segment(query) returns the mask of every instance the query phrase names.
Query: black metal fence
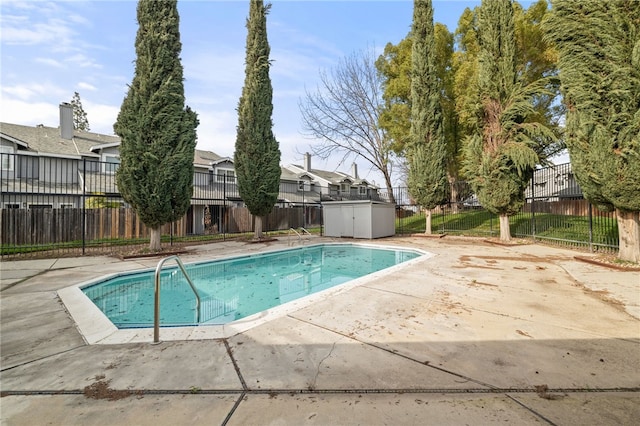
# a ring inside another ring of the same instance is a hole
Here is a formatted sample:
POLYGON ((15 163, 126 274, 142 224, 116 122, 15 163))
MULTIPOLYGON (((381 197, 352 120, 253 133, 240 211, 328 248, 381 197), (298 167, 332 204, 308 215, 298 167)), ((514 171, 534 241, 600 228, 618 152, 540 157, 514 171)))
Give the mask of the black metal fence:
MULTIPOLYGON (((0 176, 0 237, 2 258, 41 257, 67 255, 102 254, 125 254, 138 251, 149 242, 149 230, 126 203, 117 190, 115 179, 117 164, 97 161, 0 153, 2 172, 0 176)), ((191 207, 181 219, 162 227, 162 240, 164 245, 177 245, 202 241, 206 242, 246 236, 253 233, 255 220, 243 203, 234 180, 224 175, 218 175, 208 172, 194 172, 191 207)), ((302 227, 321 233, 322 220, 321 205, 322 201, 366 198, 377 198, 376 194, 353 188, 346 192, 338 188, 320 189, 308 184, 284 180, 280 185, 278 199, 272 212, 263 219, 263 229, 269 233, 281 233, 302 227)))
MULTIPOLYGON (((615 213, 600 211, 583 198, 582 192, 571 170, 569 163, 537 169, 525 192, 525 203, 523 209, 517 214, 510 217, 510 228, 512 236, 519 238, 528 238, 558 245, 587 248, 592 251, 618 251, 618 231, 615 213)), ((456 182, 451 191, 452 195, 450 202, 436 209, 432 214, 432 233, 466 235, 490 237, 499 236, 499 218, 482 207, 466 182, 456 182)), ((412 202, 406 188, 399 188, 395 198, 399 200, 396 231, 398 235, 425 232, 425 217, 412 202)))
MULTIPOLYGON (((118 193, 115 183, 115 164, 96 161, 33 157, 3 153, 0 181, 0 238, 2 259, 92 254, 125 254, 138 251, 149 244, 149 231, 118 193)), ((618 244, 617 225, 614 214, 599 212, 584 199, 568 164, 537 170, 525 193, 526 203, 521 212, 510 218, 511 232, 515 237, 532 238, 562 245, 587 247, 593 250, 616 250, 618 244)), ((184 217, 162 228, 162 240, 165 245, 191 244, 247 236, 253 232, 254 218, 244 206, 235 182, 226 176, 195 172, 191 207, 184 217)), ((364 193, 357 187, 346 193, 337 188, 315 188, 304 183, 282 181, 275 209, 263 220, 263 229, 272 235, 303 227, 313 232, 322 233, 322 202, 351 199, 373 199, 383 201, 392 199, 386 190, 364 193)), ((451 201, 432 212, 432 232, 496 237, 499 233, 498 218, 482 207, 466 182, 457 182, 452 188, 451 201)), ((393 188, 393 197, 396 203, 396 234, 412 234, 426 231, 424 214, 412 199, 406 187, 393 188)))

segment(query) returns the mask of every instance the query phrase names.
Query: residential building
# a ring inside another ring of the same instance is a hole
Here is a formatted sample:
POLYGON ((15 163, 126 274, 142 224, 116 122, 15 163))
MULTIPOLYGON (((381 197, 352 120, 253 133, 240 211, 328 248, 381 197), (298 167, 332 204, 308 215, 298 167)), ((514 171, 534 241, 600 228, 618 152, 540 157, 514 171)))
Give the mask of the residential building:
MULTIPOLYGON (((115 180, 115 173, 119 164, 119 150, 120 140, 118 136, 73 130, 73 110, 71 104, 63 103, 60 107, 60 127, 28 126, 0 122, 0 156, 1 164, 0 187, 0 207, 24 209, 45 208, 49 209, 95 207, 125 207, 125 203, 120 196, 115 180)), ((311 168, 311 154, 304 154, 304 166, 292 165, 281 168, 281 182, 277 207, 303 207, 308 224, 314 214, 310 209, 320 206, 321 201, 351 199, 377 199, 377 188, 365 180, 359 178, 355 163, 350 174, 311 168)), ((187 213, 187 232, 197 234, 208 232, 208 228, 215 228, 225 214, 227 208, 245 206, 237 190, 235 171, 232 158, 220 156, 210 151, 196 150, 194 157, 194 175, 191 207, 187 213)))
POLYGON ((1 192, 0 207, 5 208, 77 208, 82 207, 80 199, 84 191, 91 194, 100 181, 100 190, 103 194, 116 192, 114 182, 105 182, 98 177, 113 175, 118 163, 118 149, 120 141, 118 137, 86 132, 74 131, 72 121, 72 108, 70 104, 60 104, 61 127, 55 128, 40 125, 33 127, 0 122, 1 192))
POLYGON ((533 173, 531 181, 525 190, 525 198, 528 200, 534 199, 538 201, 555 202, 570 199, 583 199, 583 194, 576 179, 569 162, 565 164, 553 165, 548 167, 537 169, 533 173))
POLYGON ((360 179, 358 175, 357 164, 353 163, 350 175, 339 171, 329 171, 311 168, 311 155, 307 152, 304 156, 303 165, 291 165, 284 167, 289 178, 297 181, 299 192, 309 193, 310 197, 322 201, 335 201, 357 199, 379 199, 378 188, 364 179, 360 179))

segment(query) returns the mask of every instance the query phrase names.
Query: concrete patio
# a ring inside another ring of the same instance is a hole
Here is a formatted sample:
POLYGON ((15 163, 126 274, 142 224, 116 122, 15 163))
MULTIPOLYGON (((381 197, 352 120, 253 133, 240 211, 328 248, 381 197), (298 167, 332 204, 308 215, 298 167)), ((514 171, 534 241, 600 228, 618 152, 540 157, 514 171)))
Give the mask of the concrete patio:
MULTIPOLYGON (((566 425, 633 425, 640 419, 640 272, 620 271, 575 260, 574 256, 587 253, 534 244, 503 247, 472 238, 393 237, 365 243, 420 248, 436 256, 372 279, 355 287, 223 339, 170 340, 154 346, 152 340, 113 344, 88 344, 57 294, 57 290, 113 272, 155 267, 159 258, 120 260, 111 256, 1 262, 1 322, 0 423, 4 425, 171 425, 194 424, 263 425, 547 424, 566 425)), ((264 245, 230 241, 191 247, 189 254, 181 256, 184 263, 286 247, 286 239, 264 245)), ((336 241, 317 237, 312 242, 336 241)))

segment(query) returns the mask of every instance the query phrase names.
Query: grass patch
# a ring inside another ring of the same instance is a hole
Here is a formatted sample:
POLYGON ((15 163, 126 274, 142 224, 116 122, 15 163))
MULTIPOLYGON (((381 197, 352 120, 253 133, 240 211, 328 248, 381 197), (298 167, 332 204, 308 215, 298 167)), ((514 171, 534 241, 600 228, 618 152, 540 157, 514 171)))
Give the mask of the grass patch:
MULTIPOLYGON (((492 235, 498 232, 499 228, 497 217, 486 210, 477 209, 464 211, 454 214, 449 212, 444 214, 440 213, 436 213, 432 214, 432 233, 458 233, 466 235, 479 236, 483 236, 492 235)), ((421 213, 408 217, 396 219, 396 233, 400 234, 421 233, 425 233, 426 223, 425 215, 421 213)))
MULTIPOLYGON (((513 237, 534 237, 543 239, 560 240, 585 244, 590 244, 589 218, 585 216, 574 216, 543 213, 520 213, 510 217, 510 228, 513 237)), ((432 214, 432 233, 455 233, 473 236, 486 236, 499 235, 499 221, 497 216, 485 210, 468 210, 457 213, 448 212, 432 214)), ((592 221, 591 234, 592 244, 608 246, 618 246, 618 233, 617 222, 613 217, 605 220, 592 221)), ((425 233, 425 214, 416 214, 409 217, 396 219, 396 234, 425 233)))

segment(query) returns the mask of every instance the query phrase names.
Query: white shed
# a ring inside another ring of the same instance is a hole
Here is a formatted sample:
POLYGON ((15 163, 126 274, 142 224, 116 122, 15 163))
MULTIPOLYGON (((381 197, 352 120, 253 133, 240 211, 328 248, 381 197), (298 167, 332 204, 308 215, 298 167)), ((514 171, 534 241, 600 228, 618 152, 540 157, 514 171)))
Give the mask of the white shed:
POLYGON ((369 200, 352 200, 350 201, 340 201, 326 202, 322 203, 323 209, 324 235, 334 237, 346 237, 370 239, 391 236, 395 235, 395 204, 369 200))

